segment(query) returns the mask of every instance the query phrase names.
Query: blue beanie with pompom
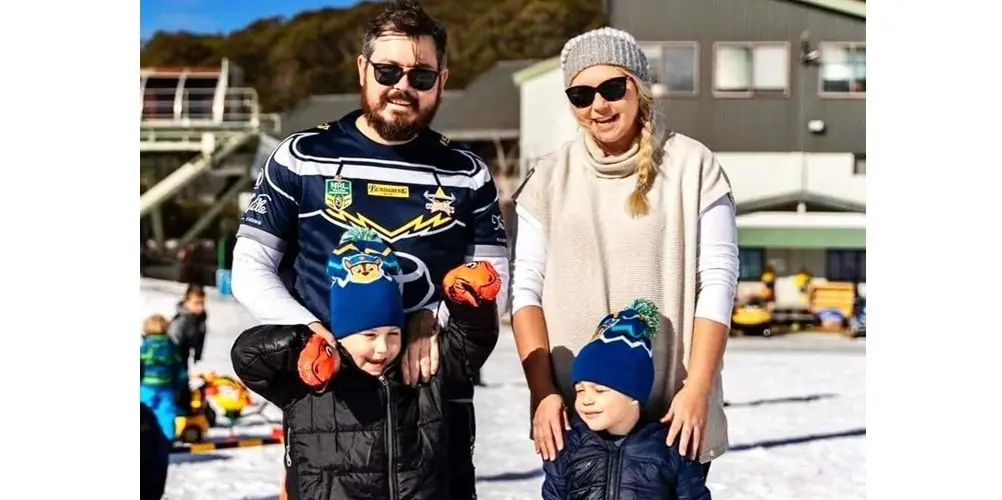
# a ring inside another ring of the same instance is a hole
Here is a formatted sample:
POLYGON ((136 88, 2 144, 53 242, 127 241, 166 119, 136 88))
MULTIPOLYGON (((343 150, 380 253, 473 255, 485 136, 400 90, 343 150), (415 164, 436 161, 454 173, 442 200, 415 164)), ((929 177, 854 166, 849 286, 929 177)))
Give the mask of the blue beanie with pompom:
POLYGON ((600 323, 592 340, 581 349, 572 365, 572 382, 576 384, 583 381, 594 383, 613 389, 637 401, 642 405, 647 404, 654 382, 654 366, 652 356, 652 340, 660 326, 660 311, 652 301, 645 299, 637 299, 624 309, 606 316, 600 323))

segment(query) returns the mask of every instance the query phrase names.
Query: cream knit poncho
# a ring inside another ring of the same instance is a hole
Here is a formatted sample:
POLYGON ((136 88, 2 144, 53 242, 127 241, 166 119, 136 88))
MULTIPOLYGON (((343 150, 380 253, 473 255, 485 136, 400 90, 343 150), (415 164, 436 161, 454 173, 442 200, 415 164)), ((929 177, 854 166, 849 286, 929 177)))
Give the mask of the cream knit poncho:
MULTIPOLYGON (((541 159, 516 200, 519 207, 538 219, 548 240, 542 300, 556 382, 569 408, 573 408, 574 391, 569 380, 573 358, 593 334, 602 317, 620 309, 636 298, 648 298, 656 302, 663 315, 661 330, 654 339, 655 381, 646 416, 657 419, 665 414, 675 393, 682 387, 690 357, 697 286, 697 232, 699 215, 706 207, 731 192, 729 181, 713 154, 704 145, 688 137, 660 129, 657 135, 664 151, 649 198, 650 215, 635 219, 626 213, 625 203, 636 184, 637 145, 622 155, 606 157, 587 134, 563 145, 558 151, 541 159)), ((718 457, 728 449, 727 424, 723 409, 721 380, 719 372, 711 388, 705 438, 700 458, 703 463, 718 457)))

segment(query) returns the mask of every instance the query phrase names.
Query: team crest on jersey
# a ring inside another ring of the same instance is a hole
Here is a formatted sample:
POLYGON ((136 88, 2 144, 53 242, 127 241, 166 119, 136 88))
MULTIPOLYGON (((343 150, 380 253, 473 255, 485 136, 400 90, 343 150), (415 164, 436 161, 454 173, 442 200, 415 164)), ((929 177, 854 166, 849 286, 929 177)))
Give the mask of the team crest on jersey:
POLYGON ((456 199, 455 195, 446 194, 440 186, 433 194, 427 191, 424 194, 425 199, 429 201, 426 204, 426 209, 430 211, 433 214, 437 212, 443 213, 450 216, 454 214, 455 210, 452 204, 456 199))
POLYGON ((325 202, 326 206, 336 211, 340 211, 345 209, 352 204, 352 186, 350 180, 340 179, 327 179, 325 185, 325 202))

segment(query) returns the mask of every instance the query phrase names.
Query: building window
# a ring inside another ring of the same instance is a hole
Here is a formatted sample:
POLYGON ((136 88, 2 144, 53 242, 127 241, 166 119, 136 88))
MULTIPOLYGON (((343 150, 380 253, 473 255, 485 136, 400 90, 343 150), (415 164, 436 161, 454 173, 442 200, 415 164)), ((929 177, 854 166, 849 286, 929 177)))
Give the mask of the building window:
POLYGON ((665 80, 666 90, 672 94, 682 93, 693 94, 697 93, 698 85, 697 76, 698 46, 694 44, 669 44, 664 47, 664 63, 666 75, 665 80))
POLYGON ((866 87, 866 48, 865 43, 840 43, 821 43, 821 66, 820 70, 821 78, 821 94, 833 97, 865 97, 866 87))
POLYGON ((659 44, 644 44, 642 49, 648 60, 652 83, 657 84, 663 84, 664 82, 663 46, 659 44))
POLYGON ((855 154, 854 157, 854 166, 853 173, 856 175, 866 175, 866 154, 855 154))
POLYGON ((828 250, 826 277, 829 281, 834 281, 860 283, 866 283, 866 250, 828 250))
POLYGON ((723 42, 715 44, 714 65, 714 92, 720 97, 751 97, 755 95, 779 95, 784 96, 788 94, 790 82, 790 48, 788 42, 723 42))
POLYGON ((665 93, 675 95, 694 95, 698 93, 698 44, 694 42, 650 42, 643 45, 644 52, 648 59, 653 83, 662 85, 665 93))
POLYGON ((765 253, 763 248, 739 248, 739 281, 760 281, 765 265, 765 253))

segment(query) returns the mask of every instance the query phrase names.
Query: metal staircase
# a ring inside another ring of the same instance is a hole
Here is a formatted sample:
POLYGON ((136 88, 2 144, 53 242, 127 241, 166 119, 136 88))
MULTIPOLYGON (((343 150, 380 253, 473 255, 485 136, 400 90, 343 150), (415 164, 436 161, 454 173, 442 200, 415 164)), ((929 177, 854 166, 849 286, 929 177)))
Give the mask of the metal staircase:
MULTIPOLYGON (((192 160, 186 163, 148 190, 140 195, 140 217, 145 216, 152 210, 203 174, 240 148, 257 138, 257 134, 248 132, 227 136, 219 147, 214 147, 214 134, 208 133, 203 136, 203 145, 209 145, 209 151, 204 152, 192 160)), ((249 177, 249 165, 248 172, 244 177, 249 177)))
POLYGON ((140 217, 151 216, 152 232, 159 248, 164 248, 164 226, 160 208, 164 203, 181 194, 189 200, 193 195, 202 200, 212 199, 212 206, 198 214, 198 220, 184 229, 184 234, 177 242, 182 245, 194 240, 227 207, 235 204, 242 191, 249 189, 253 179, 252 170, 262 156, 258 149, 268 144, 273 144, 278 125, 276 116, 261 113, 258 95, 253 88, 243 87, 243 71, 225 59, 219 66, 207 68, 145 68, 140 70, 140 103, 139 115, 141 167, 148 182, 156 182, 140 195, 140 217), (224 190, 217 191, 221 182, 224 190))

